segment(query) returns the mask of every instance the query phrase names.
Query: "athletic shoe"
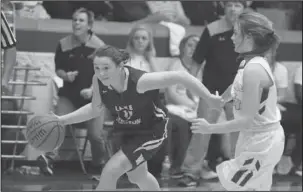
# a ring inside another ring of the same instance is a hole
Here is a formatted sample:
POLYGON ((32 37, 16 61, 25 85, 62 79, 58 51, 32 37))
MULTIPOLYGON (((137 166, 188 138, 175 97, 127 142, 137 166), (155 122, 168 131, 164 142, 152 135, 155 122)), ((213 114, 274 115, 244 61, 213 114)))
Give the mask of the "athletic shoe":
POLYGON ((174 179, 179 179, 183 177, 184 175, 184 173, 180 171, 173 171, 170 173, 170 177, 174 179))
POLYGON ((183 187, 197 187, 198 185, 198 181, 193 178, 189 176, 186 175, 180 179, 178 183, 178 186, 183 187))
POLYGON ((208 165, 208 163, 205 159, 202 165, 201 174, 200 173, 201 178, 206 180, 213 179, 217 178, 218 176, 216 172, 215 172, 211 169, 210 168, 208 165))
POLYGON ((52 176, 53 174, 53 169, 52 171, 53 167, 51 161, 49 158, 43 155, 40 155, 37 159, 38 165, 40 169, 40 172, 47 176, 52 176))

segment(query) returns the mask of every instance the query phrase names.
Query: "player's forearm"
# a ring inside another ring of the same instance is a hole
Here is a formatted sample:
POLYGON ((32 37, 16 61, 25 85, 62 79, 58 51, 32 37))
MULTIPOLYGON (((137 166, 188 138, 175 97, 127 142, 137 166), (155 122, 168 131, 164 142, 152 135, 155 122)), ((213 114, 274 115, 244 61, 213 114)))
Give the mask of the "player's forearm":
POLYGON ((182 84, 188 89, 196 95, 197 95, 206 100, 207 102, 211 99, 212 95, 210 92, 198 79, 191 75, 186 72, 180 72, 179 74, 179 78, 177 78, 177 82, 178 81, 182 84))
POLYGON ((95 111, 97 110, 93 110, 92 104, 90 103, 86 105, 73 112, 70 113, 59 117, 60 121, 65 125, 73 124, 78 123, 80 123, 89 120, 98 116, 99 114, 95 111))
POLYGON ((208 125, 210 126, 211 133, 218 134, 228 133, 241 131, 242 130, 250 126, 251 126, 252 122, 253 119, 248 117, 241 117, 243 118, 236 119, 229 121, 227 121, 220 123, 208 125))
POLYGON ((168 96, 172 102, 178 105, 186 106, 192 108, 195 106, 195 102, 193 101, 185 95, 181 94, 179 94, 173 91, 174 90, 169 90, 168 92, 168 96))

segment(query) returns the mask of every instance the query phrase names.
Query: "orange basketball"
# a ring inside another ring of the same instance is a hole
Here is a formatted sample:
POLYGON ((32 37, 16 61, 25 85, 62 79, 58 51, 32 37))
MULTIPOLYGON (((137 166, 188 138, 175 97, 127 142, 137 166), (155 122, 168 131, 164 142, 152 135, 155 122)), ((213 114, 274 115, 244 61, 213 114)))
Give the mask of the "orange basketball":
POLYGON ((35 116, 28 122, 26 132, 26 137, 28 141, 29 144, 34 148, 41 151, 46 152, 50 152, 59 147, 60 147, 64 140, 65 136, 65 128, 63 124, 59 121, 57 117, 53 116, 35 116))

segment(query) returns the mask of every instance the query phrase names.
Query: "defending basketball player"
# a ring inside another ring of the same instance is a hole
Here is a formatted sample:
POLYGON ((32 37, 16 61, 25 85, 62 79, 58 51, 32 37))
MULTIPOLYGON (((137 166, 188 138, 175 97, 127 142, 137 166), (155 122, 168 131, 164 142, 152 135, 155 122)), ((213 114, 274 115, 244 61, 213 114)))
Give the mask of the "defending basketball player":
POLYGON ((198 119, 194 120, 191 128, 194 133, 200 133, 204 134, 217 133, 240 132, 239 137, 237 142, 235 158, 229 161, 226 161, 217 166, 217 171, 220 181, 225 189, 232 191, 246 190, 269 191, 272 185, 272 176, 275 165, 278 163, 282 155, 284 147, 284 133, 280 123, 280 113, 277 107, 277 93, 272 70, 275 64, 274 57, 279 43, 279 39, 272 26, 272 22, 264 16, 256 12, 242 13, 234 26, 234 32, 232 39, 235 46, 235 51, 240 53, 243 59, 235 79, 231 87, 230 92, 234 105, 235 120, 216 124, 210 124, 203 119, 198 119))
POLYGON ((160 190, 158 182, 148 171, 146 161, 150 159, 161 146, 167 135, 167 122, 166 109, 160 104, 159 90, 175 84, 182 84, 195 94, 200 96, 207 101, 211 108, 215 109, 219 109, 223 103, 220 97, 211 94, 200 81, 187 73, 175 71, 171 72, 165 72, 147 73, 124 65, 129 62, 129 57, 128 53, 110 46, 106 46, 97 50, 92 57, 94 65, 95 74, 93 78, 93 96, 92 103, 88 104, 76 111, 66 115, 58 117, 61 122, 66 125, 85 121, 103 114, 104 106, 108 109, 115 118, 114 125, 114 130, 123 132, 121 148, 116 154, 114 154, 105 166, 102 172, 99 184, 95 190, 115 190, 118 178, 126 172, 130 181, 131 182, 138 185, 141 190, 150 190, 148 191, 160 190))

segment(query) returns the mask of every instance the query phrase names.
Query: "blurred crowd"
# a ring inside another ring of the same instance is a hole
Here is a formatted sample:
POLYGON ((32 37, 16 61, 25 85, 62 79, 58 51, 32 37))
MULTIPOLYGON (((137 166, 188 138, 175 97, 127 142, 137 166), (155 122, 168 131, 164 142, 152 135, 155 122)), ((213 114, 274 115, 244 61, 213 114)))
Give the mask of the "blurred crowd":
MULTIPOLYGON (((59 99, 56 110, 57 115, 62 115, 73 111, 90 102, 92 96, 91 83, 93 72, 91 61, 88 57, 96 48, 101 46, 105 43, 94 34, 92 28, 95 21, 136 22, 136 26, 131 30, 128 41, 125 47, 131 55, 131 61, 129 65, 147 72, 170 70, 182 70, 190 73, 202 81, 210 91, 219 90, 221 95, 231 82, 238 68, 237 57, 230 38, 233 33, 232 26, 228 25, 228 19, 233 20, 233 12, 242 11, 243 8, 254 10, 261 8, 276 7, 293 10, 292 29, 301 30, 302 9, 301 2, 250 2, 244 5, 229 5, 225 2, 213 1, 76 1, 29 1, 15 5, 19 16, 41 19, 72 19, 72 24, 73 33, 59 41, 55 53, 56 74, 65 82, 59 91, 59 99), (202 34, 190 34, 182 38, 179 44, 179 54, 171 59, 171 64, 166 68, 160 68, 156 64, 157 53, 153 41, 153 34, 147 23, 158 23, 162 21, 170 22, 185 26, 191 25, 206 26, 202 34), (218 23, 223 27, 214 27, 218 23), (216 52, 220 49, 221 53, 216 52)), ((197 178, 211 179, 217 177, 215 170, 216 165, 232 156, 232 143, 235 138, 230 135, 215 135, 198 139, 189 131, 190 123, 185 119, 188 114, 204 116, 207 110, 207 106, 184 87, 174 86, 163 91, 163 102, 169 109, 171 131, 166 146, 149 163, 149 170, 157 176, 161 174, 165 160, 169 159, 170 165, 169 173, 171 177, 184 179, 179 182, 186 186, 197 185, 197 178), (205 108, 202 112, 199 108, 205 108)), ((277 168, 278 174, 287 174, 292 171, 301 176, 302 172, 301 138, 302 104, 302 73, 296 74, 293 82, 289 85, 287 69, 279 63, 275 71, 279 97, 279 105, 282 115, 282 124, 287 134, 287 138, 285 154, 277 168), (292 104, 284 101, 285 90, 288 86, 294 86, 295 100, 292 104)), ((94 128, 88 129, 88 138, 91 144, 92 160, 92 170, 100 170, 95 167, 102 167, 108 158, 108 154, 112 154, 116 147, 109 153, 104 145, 104 139, 111 143, 113 147, 118 140, 105 138, 100 132, 100 128, 97 123, 92 121, 86 125, 94 128)), ((53 174, 47 166, 57 158, 57 152, 39 157, 40 161, 47 162, 44 172, 51 175, 53 174)), ((233 118, 231 107, 226 105, 221 120, 228 120, 233 118)), ((106 118, 109 122, 111 118, 108 113, 106 118)))
MULTIPOLYGON (((18 16, 39 19, 70 19, 73 12, 78 8, 83 7, 93 11, 96 20, 103 21, 126 22, 135 22, 139 21, 150 22, 169 21, 178 23, 184 25, 194 25, 201 26, 214 21, 224 15, 224 5, 223 1, 27 1, 15 3, 18 16)), ((290 11, 290 19, 289 30, 298 30, 302 29, 302 2, 296 1, 283 1, 279 2, 273 1, 249 1, 249 7, 254 10, 261 8, 270 8, 290 11)))

